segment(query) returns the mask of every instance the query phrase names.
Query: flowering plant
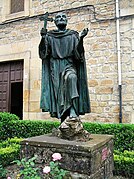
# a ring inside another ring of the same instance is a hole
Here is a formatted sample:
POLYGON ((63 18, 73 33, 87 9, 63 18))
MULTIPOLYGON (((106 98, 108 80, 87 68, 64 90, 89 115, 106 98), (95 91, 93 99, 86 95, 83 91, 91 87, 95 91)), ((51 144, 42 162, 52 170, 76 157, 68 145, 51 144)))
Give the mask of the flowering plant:
POLYGON ((62 158, 60 153, 54 153, 52 156, 52 160, 54 160, 49 163, 50 166, 45 166, 43 170, 43 173, 49 177, 50 178, 57 179, 61 179, 66 175, 67 171, 59 168, 59 162, 58 161, 62 159, 60 158, 62 158))
POLYGON ((25 158, 21 159, 21 161, 17 160, 13 162, 18 164, 17 165, 20 167, 20 172, 17 176, 18 179, 20 179, 21 176, 26 179, 30 179, 32 178, 36 179, 40 179, 40 176, 38 174, 38 167, 37 169, 34 162, 37 157, 38 156, 34 156, 34 157, 29 159, 25 158))
MULTIPOLYGON (((39 169, 36 167, 35 162, 34 162, 37 157, 38 156, 34 156, 33 158, 28 159, 24 158, 20 160, 22 161, 17 160, 13 162, 18 164, 17 165, 20 167, 20 171, 18 175, 17 174, 17 179, 23 178, 26 179, 30 179, 32 178, 37 179, 41 179, 41 177, 39 175, 39 169)), ((48 179, 63 179, 63 178, 66 174, 68 171, 61 169, 59 165, 59 161, 63 158, 62 157, 60 153, 54 153, 52 156, 52 161, 50 161, 49 165, 46 165, 43 169, 43 177, 48 179)), ((11 177, 7 177, 7 179, 11 179, 11 177)))

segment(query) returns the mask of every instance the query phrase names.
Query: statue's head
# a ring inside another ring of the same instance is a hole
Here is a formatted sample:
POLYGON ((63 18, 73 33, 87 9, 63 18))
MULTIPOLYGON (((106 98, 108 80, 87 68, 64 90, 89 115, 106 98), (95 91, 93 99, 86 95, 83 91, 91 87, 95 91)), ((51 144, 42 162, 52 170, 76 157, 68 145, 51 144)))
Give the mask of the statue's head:
POLYGON ((59 29, 63 29, 66 28, 67 24, 67 15, 65 13, 59 12, 61 13, 56 14, 55 19, 54 21, 56 25, 59 29))

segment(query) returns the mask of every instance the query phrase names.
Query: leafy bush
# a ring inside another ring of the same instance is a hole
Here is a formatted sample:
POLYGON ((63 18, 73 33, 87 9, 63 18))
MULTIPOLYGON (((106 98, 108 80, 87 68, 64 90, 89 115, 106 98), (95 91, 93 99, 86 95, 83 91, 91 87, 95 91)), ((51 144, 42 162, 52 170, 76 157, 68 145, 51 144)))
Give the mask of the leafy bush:
MULTIPOLYGON (((120 155, 114 154, 114 173, 115 175, 119 175, 126 176, 126 177, 133 178, 134 176, 134 169, 133 171, 134 163, 134 151, 126 151, 123 153, 118 153, 120 155)), ((117 153, 117 151, 115 152, 117 153)))
POLYGON ((10 138, 12 139, 8 138, 7 140, 0 143, 0 148, 2 148, 12 145, 16 144, 20 144, 20 142, 24 139, 20 138, 14 137, 16 138, 10 138))
POLYGON ((91 123, 84 123, 84 128, 91 133, 96 134, 103 134, 114 135, 114 147, 115 149, 123 152, 124 150, 128 150, 129 151, 134 150, 134 125, 132 124, 107 124, 91 123))
POLYGON ((19 139, 15 138, 13 139, 8 139, 8 140, 1 143, 0 144, 0 164, 3 166, 9 165, 10 163, 11 162, 15 159, 19 159, 20 149, 20 141, 22 141, 22 139, 19 139))
POLYGON ((3 166, 9 165, 10 163, 11 162, 15 159, 13 158, 18 158, 19 157, 19 153, 20 145, 14 145, 13 147, 13 145, 5 148, 1 148, 0 150, 1 162, 3 166))
POLYGON ((116 155, 120 155, 125 157, 134 158, 134 151, 129 151, 125 150, 124 152, 121 152, 117 150, 114 150, 114 154, 116 155))
POLYGON ((61 168, 60 163, 60 161, 62 157, 60 153, 54 153, 52 156, 53 160, 49 162, 49 166, 47 162, 46 166, 43 168, 37 166, 39 165, 36 165, 35 160, 37 159, 37 155, 31 158, 23 158, 20 160, 16 160, 12 162, 15 163, 16 163, 19 168, 19 172, 17 176, 19 176, 19 178, 30 179, 39 179, 44 178, 51 179, 49 178, 59 179, 63 179, 65 177, 69 178, 71 177, 67 177, 69 175, 68 171, 65 170, 61 168), (66 175, 66 177, 64 176, 66 175))
MULTIPOLYGON (((133 171, 134 159, 134 125, 132 124, 111 124, 89 123, 83 123, 85 129, 91 133, 96 134, 103 134, 114 135, 114 148, 116 149, 114 152, 115 174, 118 175, 122 174, 130 178, 134 175, 133 171)), ((57 127, 61 124, 58 122, 43 121, 39 120, 38 121, 24 120, 16 120, 12 119, 14 120, 9 120, 9 121, 6 125, 5 131, 3 134, 3 128, 0 129, 0 135, 4 135, 1 137, 4 139, 8 137, 12 138, 15 137, 21 138, 25 138, 51 133, 52 129, 55 128, 59 128, 57 127)), ((7 165, 12 161, 19 158, 19 149, 20 151, 19 139, 8 139, 7 141, 3 142, 0 145, 0 159, 3 163, 1 164, 6 165, 7 165), (4 149, 1 148, 4 147, 4 149)), ((0 128, 3 124, 1 121, 0 126, 0 128)))
POLYGON ((27 120, 23 121, 25 120, 21 121, 22 120, 18 121, 14 121, 10 122, 10 124, 8 128, 8 133, 10 138, 12 138, 16 136, 19 138, 25 138, 41 135, 49 133, 51 133, 52 130, 55 126, 55 128, 59 126, 59 123, 57 122, 52 122, 36 121, 27 120))
MULTIPOLYGON (((134 150, 134 125, 130 124, 107 124, 89 123, 83 123, 85 129, 91 133, 96 134, 105 134, 114 135, 114 146, 116 150, 124 151, 125 150, 134 150)), ((56 128, 59 126, 59 122, 41 121, 36 121, 26 120, 20 121, 22 120, 15 121, 13 120, 8 123, 7 131, 4 133, 1 131, 1 138, 5 139, 6 137, 12 138, 16 136, 20 138, 20 137, 24 138, 51 133, 51 132, 54 127, 56 128)))
POLYGON ((10 135, 9 136, 8 130, 9 124, 10 122, 15 120, 18 121, 19 119, 19 117, 14 114, 12 114, 5 112, 0 112, 0 141, 3 140, 7 139, 10 135))
MULTIPOLYGON (((28 120, 12 120, 6 124, 6 127, 5 124, 3 129, 3 126, 0 130, 0 135, 1 139, 4 139, 16 137, 21 138, 26 138, 41 135, 49 133, 51 133, 51 132, 53 128, 59 128, 57 127, 61 124, 58 122, 44 121, 40 120, 36 121, 28 120)), ((103 134, 114 135, 114 148, 122 152, 125 150, 129 150, 128 151, 134 150, 134 125, 132 124, 105 124, 95 123, 91 123, 85 122, 87 123, 83 123, 85 129, 91 133, 96 134, 103 134)), ((0 126, 1 128, 1 123, 0 126)))
POLYGON ((0 112, 0 122, 4 122, 5 123, 9 122, 13 120, 19 120, 19 117, 14 114, 11 114, 7 112, 0 112))
POLYGON ((16 164, 20 167, 20 171, 19 175, 23 177, 24 178, 29 179, 33 178, 36 179, 40 179, 39 174, 38 176, 38 172, 39 168, 36 167, 34 161, 35 161, 37 157, 36 156, 34 157, 29 159, 25 158, 23 158, 20 160, 16 160, 12 163, 18 163, 16 164))

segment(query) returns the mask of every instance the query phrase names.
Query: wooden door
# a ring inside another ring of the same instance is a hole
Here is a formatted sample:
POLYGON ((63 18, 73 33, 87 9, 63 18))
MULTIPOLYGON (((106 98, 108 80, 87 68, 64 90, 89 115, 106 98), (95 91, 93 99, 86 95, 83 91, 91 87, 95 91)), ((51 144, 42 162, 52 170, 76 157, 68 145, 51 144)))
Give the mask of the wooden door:
POLYGON ((5 65, 6 64, 2 63, 0 65, 0 111, 1 111, 3 112, 8 111, 9 107, 9 64, 5 65))
MULTIPOLYGON (((19 99, 21 103, 19 104, 19 108, 23 108, 23 73, 23 62, 22 60, 20 61, 8 62, 4 63, 0 63, 0 111, 3 112, 9 112, 14 113, 15 110, 11 110, 13 109, 13 105, 18 103, 18 101, 15 102, 15 99, 18 100, 16 97, 17 90, 21 88, 21 90, 19 92, 21 91, 21 93, 18 97, 22 99, 19 99)), ((19 117, 23 116, 22 115, 21 113, 19 117)), ((17 105, 16 108, 17 109, 17 105)), ((17 110, 15 111, 17 112, 17 110)))

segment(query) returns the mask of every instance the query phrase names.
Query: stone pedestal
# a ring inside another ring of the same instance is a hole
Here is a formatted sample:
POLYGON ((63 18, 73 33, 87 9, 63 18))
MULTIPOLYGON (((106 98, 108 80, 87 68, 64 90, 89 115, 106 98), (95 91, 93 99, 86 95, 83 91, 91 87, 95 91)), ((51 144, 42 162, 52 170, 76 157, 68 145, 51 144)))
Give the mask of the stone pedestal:
POLYGON ((29 138, 22 141, 21 146, 21 157, 32 157, 36 154, 38 156, 36 162, 36 164, 42 167, 42 168, 52 160, 51 155, 56 152, 61 153, 62 157, 61 164, 62 168, 63 168, 69 171, 73 179, 108 179, 112 178, 113 174, 112 175, 113 167, 113 137, 108 135, 101 135, 93 134, 95 135, 90 135, 91 140, 85 142, 67 141, 69 140, 60 139, 56 137, 49 135, 45 135, 29 138))

